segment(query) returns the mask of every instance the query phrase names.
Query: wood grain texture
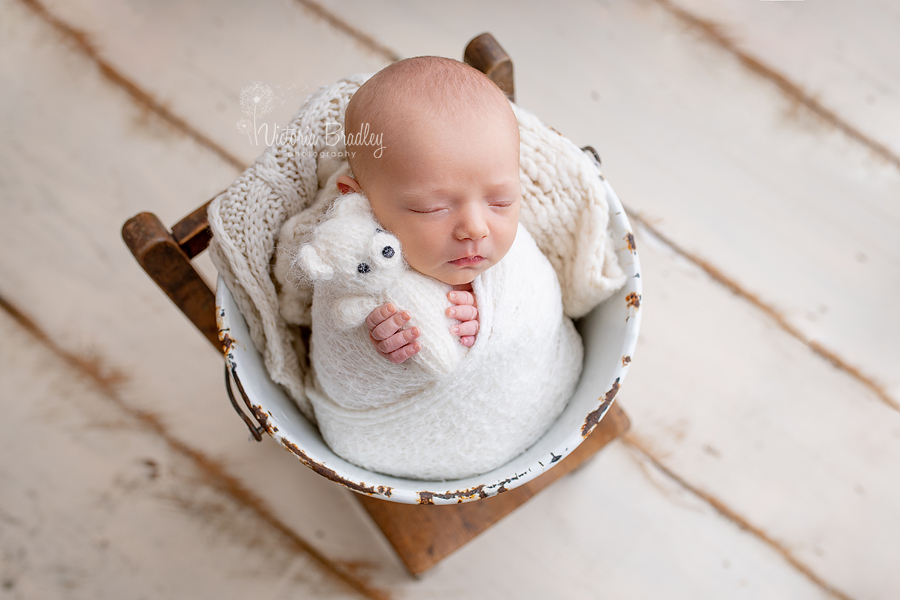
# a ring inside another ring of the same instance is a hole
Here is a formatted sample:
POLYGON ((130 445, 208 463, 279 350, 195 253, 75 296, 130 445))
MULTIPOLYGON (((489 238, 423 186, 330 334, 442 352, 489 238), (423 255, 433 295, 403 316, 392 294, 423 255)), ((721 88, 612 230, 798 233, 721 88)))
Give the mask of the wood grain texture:
MULTIPOLYGON (((217 348, 221 347, 215 313, 215 295, 196 270, 175 236, 151 213, 143 212, 126 221, 122 229, 123 240, 129 248, 139 265, 213 346, 217 348)), ((203 213, 203 227, 194 227, 199 219, 193 213, 188 219, 180 221, 175 225, 175 230, 185 230, 180 237, 188 240, 188 244, 198 245, 198 237, 209 239, 208 230, 203 213)))
POLYGON ((510 58, 493 35, 489 33, 484 33, 475 37, 466 47, 463 54, 463 61, 486 74, 495 82, 511 101, 515 101, 514 68, 510 58))
POLYGON ((0 422, 0 450, 4 457, 0 475, 0 593, 5 598, 132 598, 138 590, 148 596, 176 598, 217 598, 258 597, 261 581, 269 592, 337 600, 362 597, 354 588, 324 572, 310 556, 296 553, 276 533, 259 531, 252 512, 219 490, 192 461, 174 451, 140 420, 120 409, 108 395, 4 313, 0 312, 0 332, 5 342, 0 350, 0 377, 4 385, 3 418, 0 422), (30 424, 34 435, 24 435, 22 424, 30 424), (28 401, 7 402, 10 396, 28 401))
POLYGON ((211 228, 209 226, 207 215, 208 207, 213 200, 209 200, 186 216, 175 223, 171 228, 173 237, 188 257, 192 259, 205 250, 208 246, 212 236, 211 228))
POLYGON ((897 161, 900 156, 900 122, 897 118, 896 109, 900 95, 900 70, 897 65, 896 33, 900 28, 900 8, 889 0, 879 0, 858 4, 839 2, 715 2, 707 0, 668 0, 664 4, 706 23, 722 36, 723 46, 765 64, 795 87, 798 94, 810 99, 854 130, 872 146, 881 146, 897 161))

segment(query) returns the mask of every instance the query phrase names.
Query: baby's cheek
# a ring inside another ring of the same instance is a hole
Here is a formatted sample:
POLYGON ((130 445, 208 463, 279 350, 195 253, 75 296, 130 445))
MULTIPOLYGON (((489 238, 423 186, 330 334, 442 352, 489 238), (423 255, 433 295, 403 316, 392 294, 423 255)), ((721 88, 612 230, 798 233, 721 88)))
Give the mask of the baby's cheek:
POLYGON ((502 231, 502 235, 498 236, 498 246, 497 248, 499 256, 495 258, 499 261, 510 249, 515 240, 518 228, 518 220, 511 220, 513 221, 505 222, 502 231))

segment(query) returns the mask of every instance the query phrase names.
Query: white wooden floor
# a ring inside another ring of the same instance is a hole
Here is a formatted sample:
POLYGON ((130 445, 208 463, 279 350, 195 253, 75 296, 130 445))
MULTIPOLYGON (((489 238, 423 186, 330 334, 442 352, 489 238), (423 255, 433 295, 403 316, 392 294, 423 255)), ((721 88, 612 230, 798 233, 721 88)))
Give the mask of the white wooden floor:
POLYGON ((900 589, 900 314, 892 308, 900 289, 900 10, 893 0, 796 2, 685 0, 421 3, 410 0, 267 0, 253 3, 0 0, 0 502, 0 599, 457 598, 762 599, 897 599, 900 589), (262 150, 238 131, 240 90, 258 80, 280 94, 267 122, 284 125, 311 89, 347 74, 375 71, 398 57, 435 54, 459 58, 466 41, 485 30, 493 32, 515 61, 518 101, 580 144, 593 144, 635 224, 644 277, 644 318, 638 352, 619 400, 633 420, 633 431, 417 581, 412 579, 348 492, 307 470, 274 443, 254 444, 224 397, 220 358, 141 272, 119 237, 125 219, 148 209, 170 224, 227 186, 262 150))

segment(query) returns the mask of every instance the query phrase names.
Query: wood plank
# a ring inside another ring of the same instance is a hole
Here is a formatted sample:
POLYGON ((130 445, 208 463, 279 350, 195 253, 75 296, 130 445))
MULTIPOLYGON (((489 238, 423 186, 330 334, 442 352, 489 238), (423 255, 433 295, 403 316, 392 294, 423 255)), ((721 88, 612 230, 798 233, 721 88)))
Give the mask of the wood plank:
MULTIPOLYGON (((90 0, 44 2, 49 14, 77 28, 117 74, 123 75, 211 141, 214 146, 248 166, 252 163, 267 145, 262 134, 252 140, 235 125, 246 117, 240 103, 241 91, 258 81, 272 90, 270 110, 257 124, 267 123, 271 131, 287 124, 305 98, 318 87, 354 73, 374 73, 391 61, 335 29, 292 2, 267 2, 254 11, 240 5, 226 5, 208 0, 184 5, 154 4, 148 5, 90 0)), ((199 206, 178 198, 185 213, 199 206)))
POLYGON ((624 404, 633 420, 633 442, 713 502, 721 502, 740 521, 757 530, 824 582, 853 598, 890 598, 900 593, 900 576, 892 566, 900 559, 900 548, 894 541, 900 533, 900 480, 893 476, 900 461, 900 414, 886 406, 853 378, 812 354, 804 344, 788 337, 752 305, 722 290, 702 272, 639 228, 637 238, 644 277, 642 335, 626 391, 635 401, 624 404))
POLYGON ((0 434, 0 578, 4 598, 67 598, 118 599, 140 596, 166 598, 258 597, 261 586, 274 598, 280 594, 328 599, 360 598, 355 590, 330 576, 310 556, 295 553, 274 532, 261 532, 253 514, 207 481, 197 465, 177 453, 142 422, 119 407, 91 382, 0 310, 0 377, 4 388, 0 434))
MULTIPOLYGON (((666 475, 639 453, 616 441, 579 470, 554 484, 415 582, 398 582, 389 589, 399 598, 462 597, 476 590, 479 596, 501 598, 591 600, 598 598, 673 599, 684 600, 734 598, 833 598, 826 591, 814 585, 767 546, 721 516, 666 475)), ((624 408, 630 412, 631 401, 624 408)))
POLYGON ((897 117, 897 99, 900 94, 900 65, 897 61, 897 32, 900 28, 900 12, 896 3, 889 0, 878 0, 857 4, 832 1, 824 2, 716 2, 708 0, 678 0, 670 4, 673 8, 713 24, 736 50, 773 68, 842 121, 849 123, 874 144, 883 146, 896 156, 900 156, 900 121, 897 117))

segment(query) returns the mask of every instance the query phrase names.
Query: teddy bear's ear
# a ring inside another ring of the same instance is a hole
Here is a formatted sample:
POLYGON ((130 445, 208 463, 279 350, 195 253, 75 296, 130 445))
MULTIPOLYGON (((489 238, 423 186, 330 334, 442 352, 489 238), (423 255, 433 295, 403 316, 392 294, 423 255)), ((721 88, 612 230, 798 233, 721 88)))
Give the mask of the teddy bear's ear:
POLYGON ((334 203, 332 210, 335 216, 351 214, 359 214, 371 211, 369 202, 361 193, 349 193, 337 198, 334 203))
POLYGON ((311 244, 302 244, 297 258, 297 262, 313 281, 324 280, 330 280, 334 274, 332 267, 325 263, 311 244))

